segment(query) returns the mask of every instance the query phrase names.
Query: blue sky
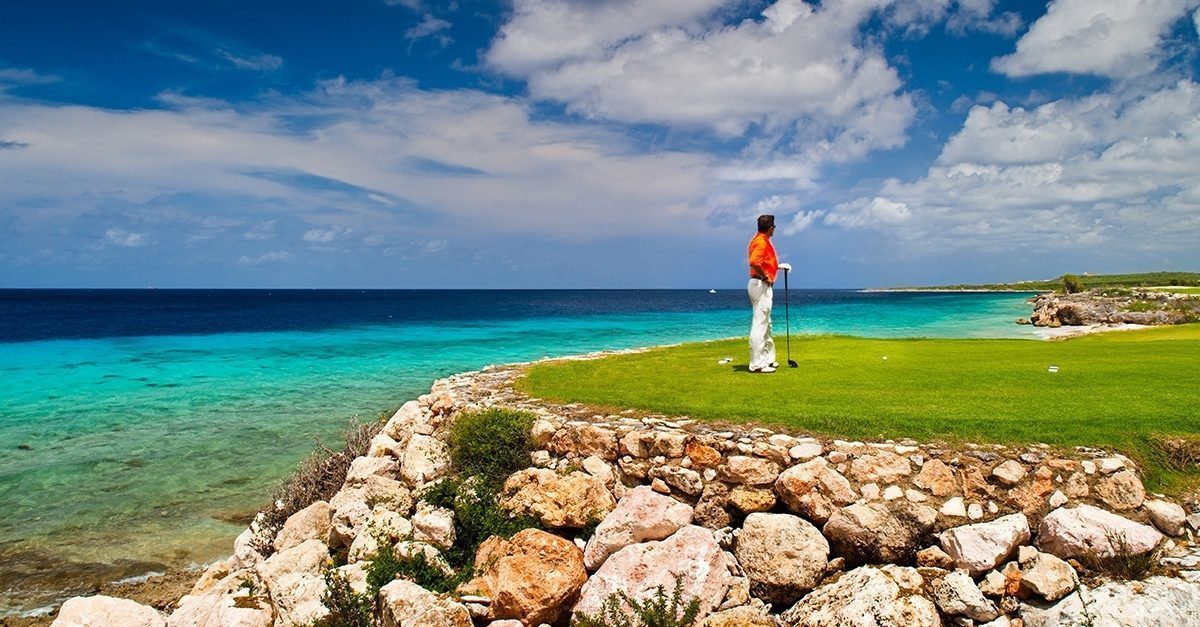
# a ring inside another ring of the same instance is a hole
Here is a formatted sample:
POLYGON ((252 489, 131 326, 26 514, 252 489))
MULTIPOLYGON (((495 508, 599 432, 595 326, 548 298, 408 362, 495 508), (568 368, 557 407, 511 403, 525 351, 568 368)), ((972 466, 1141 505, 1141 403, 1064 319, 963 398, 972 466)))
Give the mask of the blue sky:
POLYGON ((498 3, 413 0, 114 2, 38 2, 0 8, 0 287, 731 287, 743 285, 745 247, 759 212, 778 215, 776 246, 802 287, 850 287, 1042 278, 1069 272, 1200 270, 1200 0, 1053 0, 1049 3, 988 0, 672 0, 516 0, 498 3))

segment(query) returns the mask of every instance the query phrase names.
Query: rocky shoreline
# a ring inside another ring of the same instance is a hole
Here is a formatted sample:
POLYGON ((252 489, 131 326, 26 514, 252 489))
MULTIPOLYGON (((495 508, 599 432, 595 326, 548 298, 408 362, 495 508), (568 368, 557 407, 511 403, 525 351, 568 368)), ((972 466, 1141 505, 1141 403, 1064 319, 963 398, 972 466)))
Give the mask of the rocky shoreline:
POLYGON ((1029 319, 1018 319, 1018 323, 1050 328, 1106 325, 1110 326, 1129 325, 1166 325, 1200 321, 1200 298, 1167 292, 1139 290, 1114 290, 1108 291, 1096 289, 1074 294, 1046 293, 1029 300, 1035 308, 1029 319))
POLYGON ((750 425, 723 425, 631 411, 610 414, 528 398, 512 388, 521 367, 507 366, 453 376, 434 383, 430 393, 402 406, 371 443, 369 454, 354 460, 339 492, 292 515, 277 533, 256 522, 239 537, 229 558, 210 565, 172 608, 103 596, 79 597, 64 604, 54 625, 304 625, 328 623, 329 611, 323 604, 332 554, 347 562, 334 568, 357 591, 367 590, 367 569, 383 535, 398 543, 397 552, 420 553, 435 565, 454 543, 454 511, 427 503, 424 490, 451 472, 447 430, 462 413, 500 407, 533 413, 530 466, 509 475, 499 498, 506 511, 536 519, 539 527, 484 542, 476 556, 475 578, 444 596, 399 578, 379 588, 380 625, 393 626, 440 625, 510 627, 564 624, 582 613, 594 614, 618 591, 638 601, 679 583, 683 598, 697 600, 698 624, 707 627, 797 625, 929 625, 1186 624, 1200 613, 1200 558, 1194 543, 1200 520, 1196 502, 1180 504, 1146 492, 1135 464, 1123 456, 1095 449, 1054 450, 1049 447, 957 446, 909 441, 855 442, 823 439, 750 425), (1138 582, 1106 581, 1092 576, 1094 562, 1131 560, 1154 550, 1160 574, 1138 582))

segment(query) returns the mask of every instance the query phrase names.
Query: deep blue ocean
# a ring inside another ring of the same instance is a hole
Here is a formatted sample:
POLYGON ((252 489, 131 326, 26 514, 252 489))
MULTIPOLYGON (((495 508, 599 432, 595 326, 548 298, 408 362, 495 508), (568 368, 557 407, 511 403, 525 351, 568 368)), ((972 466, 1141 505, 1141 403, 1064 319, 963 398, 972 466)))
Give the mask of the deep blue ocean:
MULTIPOLYGON (((43 607, 91 585, 227 556, 247 517, 268 499, 272 488, 319 440, 334 445, 350 418, 373 418, 426 391, 436 378, 482 366, 594 351, 738 336, 748 333, 749 309, 744 289, 706 290, 391 291, 382 290, 0 290, 0 592, 0 615, 43 607)), ((1035 337, 1013 320, 1032 311, 1022 294, 865 293, 847 290, 791 290, 790 329, 797 334, 831 333, 886 337, 1035 337)), ((775 336, 785 335, 783 293, 776 291, 775 336)))

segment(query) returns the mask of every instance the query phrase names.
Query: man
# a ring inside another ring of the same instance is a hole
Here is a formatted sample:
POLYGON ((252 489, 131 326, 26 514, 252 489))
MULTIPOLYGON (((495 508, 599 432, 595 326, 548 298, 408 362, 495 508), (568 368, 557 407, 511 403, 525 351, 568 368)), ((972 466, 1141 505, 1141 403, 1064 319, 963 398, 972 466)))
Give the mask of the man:
POLYGON ((757 233, 750 242, 748 252, 751 278, 747 288, 752 307, 752 324, 749 338, 750 348, 750 372, 774 373, 778 366, 774 344, 771 335, 771 311, 773 300, 773 284, 780 269, 791 271, 790 263, 780 264, 770 240, 775 230, 775 220, 773 215, 765 214, 759 216, 757 222, 757 233))

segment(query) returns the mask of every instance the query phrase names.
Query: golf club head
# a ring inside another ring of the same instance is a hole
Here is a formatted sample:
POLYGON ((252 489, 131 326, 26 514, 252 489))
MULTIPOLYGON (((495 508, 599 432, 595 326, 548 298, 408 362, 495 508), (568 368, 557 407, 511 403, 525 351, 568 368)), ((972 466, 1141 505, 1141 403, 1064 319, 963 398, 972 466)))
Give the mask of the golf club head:
POLYGON ((787 362, 789 368, 798 368, 798 363, 792 359, 788 359, 787 362))

